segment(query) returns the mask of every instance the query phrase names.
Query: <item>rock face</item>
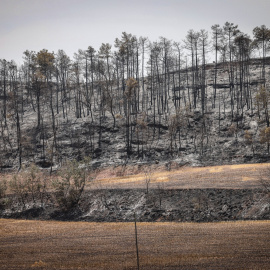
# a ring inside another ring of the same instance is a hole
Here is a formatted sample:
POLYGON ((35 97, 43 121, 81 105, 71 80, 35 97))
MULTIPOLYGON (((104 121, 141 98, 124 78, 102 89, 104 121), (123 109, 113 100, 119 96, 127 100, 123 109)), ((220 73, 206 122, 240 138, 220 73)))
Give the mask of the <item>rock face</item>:
POLYGON ((148 194, 143 190, 125 190, 115 189, 113 190, 103 190, 87 191, 84 195, 78 207, 65 212, 60 210, 51 203, 41 207, 35 206, 28 206, 28 209, 24 210, 14 207, 13 210, 9 208, 0 212, 0 217, 55 220, 98 221, 96 222, 134 221, 134 210, 139 221, 176 221, 183 222, 187 221, 198 222, 226 221, 231 220, 251 220, 270 219, 270 206, 269 195, 262 190, 254 189, 239 189, 235 190, 225 189, 197 189, 175 190, 165 190, 151 189, 148 194))
MULTIPOLYGON (((31 101, 25 89, 23 93, 24 105, 20 113, 20 126, 21 144, 18 144, 18 127, 11 104, 7 101, 7 109, 11 109, 6 128, 3 124, 0 134, 0 166, 1 170, 18 168, 21 154, 21 163, 27 165, 33 162, 41 167, 56 169, 67 159, 81 159, 85 156, 91 156, 93 163, 96 167, 116 164, 143 162, 166 162, 177 159, 183 162, 188 162, 192 165, 209 165, 239 163, 252 163, 268 161, 267 144, 261 144, 260 132, 266 125, 266 116, 267 110, 257 106, 256 96, 264 83, 260 77, 261 61, 254 60, 249 63, 249 82, 239 81, 239 71, 236 67, 234 85, 230 84, 226 64, 218 66, 217 86, 213 84, 214 65, 207 66, 205 92, 204 113, 202 109, 202 85, 194 86, 187 84, 187 73, 190 82, 192 78, 191 70, 181 71, 180 82, 177 73, 167 75, 167 85, 164 81, 149 77, 145 79, 144 92, 141 84, 137 90, 139 105, 135 108, 135 96, 131 103, 131 113, 127 112, 127 101, 124 96, 114 96, 113 116, 108 105, 104 104, 101 112, 99 102, 104 101, 100 96, 98 85, 94 88, 90 112, 83 99, 79 105, 73 88, 64 100, 60 100, 59 90, 53 86, 54 91, 52 102, 45 93, 40 97, 42 118, 41 124, 37 128, 37 105, 35 100, 31 101), (54 114, 54 122, 52 116, 50 104, 53 104, 54 114), (165 107, 162 108, 162 99, 166 99, 165 107), (166 96, 161 93, 166 88, 166 96), (79 116, 77 109, 81 106, 79 116), (246 138, 246 132, 250 137, 246 138)), ((269 89, 270 67, 269 58, 266 62, 266 89, 269 89)), ((82 100, 84 93, 81 89, 81 96, 82 100)), ((113 91, 118 92, 114 85, 113 91)))

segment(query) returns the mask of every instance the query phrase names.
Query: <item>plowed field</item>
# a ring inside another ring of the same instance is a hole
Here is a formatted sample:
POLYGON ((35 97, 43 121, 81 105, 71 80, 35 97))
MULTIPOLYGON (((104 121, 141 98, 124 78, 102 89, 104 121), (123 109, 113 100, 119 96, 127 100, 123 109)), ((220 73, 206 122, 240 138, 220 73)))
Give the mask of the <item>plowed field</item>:
MULTIPOLYGON (((134 228, 134 223, 108 223, 64 222, 2 220, 0 222, 0 269, 133 269, 137 269, 136 258, 134 228)), ((191 223, 138 223, 138 236, 140 269, 270 269, 270 221, 251 222, 191 223)))

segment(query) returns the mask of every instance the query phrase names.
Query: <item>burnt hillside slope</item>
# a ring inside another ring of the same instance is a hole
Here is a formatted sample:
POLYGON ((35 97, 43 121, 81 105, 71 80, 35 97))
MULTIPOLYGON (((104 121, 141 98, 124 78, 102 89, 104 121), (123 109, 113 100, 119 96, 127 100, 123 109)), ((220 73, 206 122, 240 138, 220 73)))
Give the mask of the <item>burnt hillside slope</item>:
POLYGON ((162 74, 151 73, 143 78, 120 81, 118 77, 107 79, 97 77, 89 84, 78 78, 72 78, 64 83, 57 82, 55 78, 47 79, 42 77, 34 82, 21 80, 10 77, 8 81, 1 81, 0 107, 5 109, 5 117, 1 116, 0 143, 0 165, 2 170, 9 168, 17 168, 24 164, 35 163, 41 167, 54 169, 67 159, 82 159, 89 155, 96 167, 115 164, 146 162, 168 162, 173 161, 195 165, 209 165, 254 162, 252 163, 269 161, 268 150, 269 141, 268 134, 269 118, 268 114, 270 97, 269 91, 270 81, 270 59, 268 58, 263 62, 259 59, 229 63, 205 65, 162 74), (3 96, 4 86, 6 92, 3 96))

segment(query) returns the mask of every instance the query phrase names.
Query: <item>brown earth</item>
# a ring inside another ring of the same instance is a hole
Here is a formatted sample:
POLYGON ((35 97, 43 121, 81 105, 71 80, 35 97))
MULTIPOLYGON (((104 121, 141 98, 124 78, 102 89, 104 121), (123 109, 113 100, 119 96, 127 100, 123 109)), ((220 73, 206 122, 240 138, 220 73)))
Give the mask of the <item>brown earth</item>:
MULTIPOLYGON (((134 223, 100 223, 78 222, 32 221, 6 220, 0 218, 0 269, 10 270, 17 269, 136 269, 136 257, 134 227, 134 223)), ((270 226, 270 221, 242 221, 240 222, 203 223, 137 223, 139 251, 140 269, 270 269, 270 236, 269 232, 270 226)))

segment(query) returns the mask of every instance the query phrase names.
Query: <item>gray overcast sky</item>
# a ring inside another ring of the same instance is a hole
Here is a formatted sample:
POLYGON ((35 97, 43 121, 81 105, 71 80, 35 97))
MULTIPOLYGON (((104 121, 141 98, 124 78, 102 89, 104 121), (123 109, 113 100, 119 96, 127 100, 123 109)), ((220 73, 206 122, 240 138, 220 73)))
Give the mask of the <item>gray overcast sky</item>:
POLYGON ((252 29, 263 24, 270 28, 270 0, 0 0, 0 59, 14 60, 18 63, 23 63, 22 56, 25 49, 38 51, 44 48, 55 52, 59 49, 63 49, 70 57, 80 49, 85 49, 90 45, 98 49, 102 43, 109 43, 113 45, 116 37, 120 38, 123 31, 139 36, 146 36, 152 41, 156 41, 160 35, 175 41, 180 41, 185 38, 186 33, 190 29, 198 30, 203 29, 210 31, 212 25, 217 24, 223 25, 227 21, 238 24, 241 31, 252 35, 252 29))

